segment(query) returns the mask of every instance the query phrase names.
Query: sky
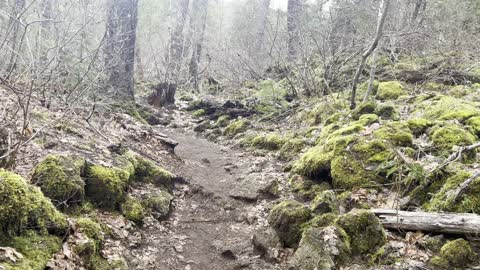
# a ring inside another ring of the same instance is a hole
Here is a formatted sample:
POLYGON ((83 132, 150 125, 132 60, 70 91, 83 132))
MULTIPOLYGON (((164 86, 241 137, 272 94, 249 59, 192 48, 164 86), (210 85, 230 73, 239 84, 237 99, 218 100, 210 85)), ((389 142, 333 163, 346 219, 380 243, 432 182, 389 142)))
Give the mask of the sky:
POLYGON ((278 9, 287 10, 287 8, 288 0, 272 0, 271 3, 271 8, 274 9, 278 9))

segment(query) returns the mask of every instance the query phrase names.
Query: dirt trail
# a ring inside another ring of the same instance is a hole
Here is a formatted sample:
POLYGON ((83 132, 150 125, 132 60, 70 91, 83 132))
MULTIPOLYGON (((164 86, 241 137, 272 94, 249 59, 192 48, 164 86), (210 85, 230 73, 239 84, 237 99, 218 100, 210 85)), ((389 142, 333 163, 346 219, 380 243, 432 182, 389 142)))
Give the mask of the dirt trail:
POLYGON ((169 219, 163 223, 153 222, 147 224, 142 232, 140 244, 131 250, 130 266, 135 269, 206 269, 210 270, 241 269, 282 269, 267 263, 253 252, 251 240, 254 229, 266 225, 265 208, 269 201, 264 200, 255 200, 260 183, 265 175, 276 177, 273 172, 277 170, 275 163, 267 158, 257 158, 195 136, 179 129, 171 130, 158 130, 173 139, 180 143, 175 150, 176 155, 185 163, 181 168, 171 168, 187 180, 188 184, 178 186, 175 195, 175 210, 169 219))

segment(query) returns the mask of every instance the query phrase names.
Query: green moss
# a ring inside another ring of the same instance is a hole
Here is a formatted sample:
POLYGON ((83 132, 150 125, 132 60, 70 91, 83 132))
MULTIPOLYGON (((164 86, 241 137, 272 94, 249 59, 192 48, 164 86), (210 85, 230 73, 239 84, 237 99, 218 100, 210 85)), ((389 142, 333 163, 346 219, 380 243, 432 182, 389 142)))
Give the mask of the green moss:
POLYGON ((384 140, 388 143, 397 146, 411 146, 413 142, 413 133, 407 124, 403 122, 390 122, 385 124, 379 129, 373 132, 374 136, 380 139, 384 140))
POLYGON ((260 135, 257 136, 251 141, 251 145, 257 148, 262 149, 275 150, 279 150, 283 145, 285 143, 285 139, 283 138, 279 135, 275 133, 270 133, 272 134, 260 135))
POLYGON ((444 211, 448 212, 475 213, 480 213, 480 181, 476 180, 471 183, 468 188, 461 197, 454 201, 450 193, 466 180, 471 177, 471 173, 464 171, 460 171, 448 178, 443 186, 432 198, 428 203, 424 205, 424 208, 429 211, 444 211))
POLYGON ((146 198, 143 202, 144 205, 148 212, 155 218, 159 220, 163 220, 169 216, 171 209, 171 204, 173 199, 172 195, 165 191, 161 191, 161 192, 150 196, 146 198))
POLYGON ((331 175, 333 179, 333 184, 334 188, 339 189, 344 189, 348 190, 357 187, 368 187, 377 186, 379 178, 374 171, 366 170, 364 165, 361 160, 350 154, 345 153, 342 155, 336 156, 331 163, 331 175))
POLYGON ((396 81, 392 81, 388 82, 382 82, 379 84, 378 91, 376 95, 376 98, 380 100, 397 100, 399 97, 407 94, 402 84, 396 81))
POLYGON ((101 207, 107 209, 119 209, 120 204, 124 202, 129 181, 130 175, 128 171, 117 168, 111 168, 98 165, 92 165, 86 167, 86 196, 101 207))
POLYGON ((440 256, 436 256, 431 259, 430 263, 434 266, 440 269, 466 269, 469 264, 475 261, 476 255, 472 250, 472 248, 469 242, 463 239, 456 239, 458 240, 449 241, 442 247, 440 252, 440 256))
POLYGON ((480 135, 480 116, 475 116, 477 117, 473 117, 468 120, 467 123, 476 133, 478 135, 480 135))
POLYGON ((333 124, 341 121, 344 116, 344 114, 342 113, 337 113, 339 112, 335 113, 326 119, 324 124, 327 125, 333 124))
POLYGON ((317 195, 313 201, 311 205, 311 209, 313 213, 317 214, 334 213, 338 213, 340 209, 339 208, 339 203, 333 190, 327 190, 317 195))
POLYGON ((281 148, 279 153, 281 158, 286 159, 295 156, 302 151, 305 146, 305 141, 302 139, 296 138, 292 138, 294 139, 289 139, 285 141, 285 142, 281 148))
POLYGON ((316 146, 307 151, 298 161, 293 164, 292 172, 314 178, 315 179, 322 178, 326 179, 329 178, 331 163, 332 158, 333 160, 333 152, 325 152, 322 146, 316 146))
MULTIPOLYGON (((365 83, 360 84, 359 89, 359 93, 362 93, 361 97, 363 98, 364 95, 368 90, 369 81, 363 82, 365 83)), ((378 80, 374 80, 372 86, 372 90, 371 95, 374 96, 377 94, 380 83, 378 80)))
POLYGON ((163 168, 157 165, 153 162, 138 155, 130 156, 130 160, 133 160, 134 168, 134 181, 147 183, 151 183, 157 185, 166 187, 168 189, 172 189, 174 184, 175 176, 171 173, 163 168))
POLYGON ((198 118, 204 116, 206 113, 205 109, 198 109, 200 110, 196 110, 192 115, 194 118, 198 118))
POLYGON ((303 229, 304 231, 310 227, 314 227, 321 228, 333 225, 335 226, 338 215, 335 213, 324 213, 326 214, 315 215, 311 220, 304 224, 303 225, 303 229))
POLYGON ((4 267, 8 270, 44 270, 48 262, 56 252, 60 251, 62 244, 62 239, 61 237, 46 235, 39 235, 32 231, 27 231, 24 236, 15 237, 5 242, 1 243, 2 246, 8 246, 14 248, 24 256, 24 258, 15 264, 6 263, 0 262, 0 268, 4 267))
POLYGON ((375 114, 363 114, 356 123, 360 123, 361 125, 368 126, 374 123, 378 123, 379 121, 379 117, 375 114))
POLYGON ((384 120, 391 120, 398 121, 400 118, 400 114, 397 110, 394 105, 389 104, 385 104, 378 107, 377 108, 374 113, 384 120))
POLYGON ((85 160, 80 158, 63 156, 49 155, 35 167, 32 178, 32 182, 39 186, 44 194, 52 200, 57 205, 61 207, 67 207, 73 204, 76 205, 83 202, 85 194, 85 184, 81 176, 85 164, 85 160))
POLYGON ((458 120, 463 122, 474 116, 480 116, 480 109, 477 108, 476 104, 465 100, 447 96, 440 96, 427 101, 422 104, 424 108, 419 111, 423 113, 424 117, 430 120, 458 120))
POLYGON ((316 182, 299 176, 295 176, 290 179, 290 183, 293 191, 294 192, 299 195, 301 199, 306 200, 310 200, 314 199, 316 195, 326 190, 332 189, 331 188, 331 186, 327 183, 329 182, 316 182))
POLYGON ((424 89, 428 91, 441 92, 447 89, 448 87, 446 85, 433 82, 429 82, 424 85, 424 89))
POLYGON ((99 255, 95 254, 90 260, 89 267, 89 269, 94 270, 113 270, 111 269, 118 270, 127 270, 129 269, 127 264, 124 259, 117 259, 109 260, 105 259, 99 255))
POLYGON ((121 206, 121 211, 122 213, 127 219, 132 221, 140 225, 143 224, 143 221, 145 217, 145 211, 143 206, 140 201, 132 197, 128 196, 126 200, 121 206))
POLYGON ((474 89, 468 86, 462 85, 459 85, 452 87, 448 92, 449 95, 457 98, 461 98, 465 96, 474 92, 475 92, 474 89))
POLYGON ((427 129, 433 125, 433 124, 430 120, 423 118, 414 118, 416 119, 412 119, 408 120, 407 124, 410 129, 416 136, 418 136, 426 132, 427 129))
POLYGON ((230 117, 226 115, 223 115, 219 117, 216 122, 216 126, 219 127, 224 127, 228 126, 228 125, 230 121, 230 117))
POLYGON ((34 228, 39 231, 60 235, 64 235, 68 227, 66 218, 62 213, 58 212, 52 203, 43 194, 40 189, 29 184, 19 175, 0 169, 0 236, 4 235, 11 236, 20 235, 28 228, 34 228))
POLYGON ((233 136, 246 131, 249 125, 248 121, 244 120, 238 120, 236 121, 235 121, 230 124, 225 128, 224 133, 227 136, 233 136))
POLYGON ((100 224, 90 218, 80 218, 76 220, 76 225, 81 232, 87 236, 87 237, 100 243, 104 240, 104 233, 100 224))
POLYGON ((343 228, 351 240, 352 254, 368 254, 373 253, 387 242, 386 234, 378 218, 371 212, 367 210, 355 210, 351 212, 340 216, 337 222, 340 227, 343 228))
POLYGON ((356 109, 352 111, 352 118, 356 120, 358 120, 360 117, 361 116, 365 114, 370 114, 374 113, 377 107, 376 103, 374 102, 364 102, 366 103, 361 103, 356 109))
POLYGON ((477 140, 476 136, 460 126, 455 124, 448 124, 444 126, 432 130, 430 137, 435 147, 441 152, 448 154, 452 150, 454 146, 467 146, 473 144, 477 140))
POLYGON ((268 221, 271 226, 276 232, 282 242, 288 247, 297 247, 301 237, 301 231, 302 225, 310 220, 311 216, 311 212, 309 208, 302 204, 298 202, 294 201, 285 201, 280 203, 273 207, 269 214, 268 221))

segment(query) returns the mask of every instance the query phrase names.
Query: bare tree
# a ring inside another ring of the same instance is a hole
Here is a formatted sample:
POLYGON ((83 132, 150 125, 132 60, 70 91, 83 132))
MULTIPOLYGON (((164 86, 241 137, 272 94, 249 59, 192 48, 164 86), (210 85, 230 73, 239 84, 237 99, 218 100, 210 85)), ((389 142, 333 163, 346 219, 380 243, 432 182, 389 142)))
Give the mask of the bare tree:
POLYGON ((11 32, 10 47, 11 49, 9 63, 7 67, 8 73, 12 73, 15 68, 18 55, 17 51, 21 49, 22 42, 18 42, 22 35, 22 29, 20 20, 23 14, 26 4, 25 0, 15 0, 13 5, 14 9, 12 16, 10 18, 7 33, 7 37, 11 32))
POLYGON ((361 61, 358 67, 353 80, 352 87, 352 91, 350 103, 350 108, 355 110, 356 104, 356 93, 358 82, 363 71, 364 71, 367 60, 371 54, 375 51, 382 36, 382 33, 389 7, 390 3, 390 0, 382 0, 379 10, 377 26, 376 31, 375 38, 367 50, 363 53, 361 61))
POLYGON ((262 50, 264 45, 265 40, 264 40, 266 29, 267 29, 268 17, 270 9, 270 5, 271 1, 269 0, 261 0, 260 3, 260 7, 258 16, 257 29, 255 45, 255 51, 258 52, 262 50))
POLYGON ((193 37, 192 56, 190 61, 189 70, 190 79, 193 83, 194 88, 198 93, 199 89, 199 67, 205 35, 207 23, 208 7, 208 0, 193 0, 192 10, 193 12, 191 22, 191 28, 193 32, 193 37))
POLYGON ((109 5, 107 11, 106 42, 106 56, 109 86, 115 91, 114 95, 116 99, 121 100, 134 101, 134 71, 136 39, 137 18, 138 0, 109 0, 109 5))
POLYGON ((302 12, 304 1, 302 0, 288 0, 287 22, 288 40, 287 44, 288 46, 288 58, 289 62, 293 62, 299 54, 300 42, 300 31, 302 12))

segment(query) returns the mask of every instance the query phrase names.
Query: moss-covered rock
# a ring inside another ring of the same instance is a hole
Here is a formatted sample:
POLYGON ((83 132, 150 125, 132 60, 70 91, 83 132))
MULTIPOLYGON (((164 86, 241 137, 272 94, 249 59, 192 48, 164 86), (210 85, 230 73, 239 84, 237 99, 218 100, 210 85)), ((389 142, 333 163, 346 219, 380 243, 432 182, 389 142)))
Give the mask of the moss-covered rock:
POLYGON ((5 262, 0 262, 0 268, 11 270, 44 270, 48 262, 53 256, 56 253, 62 248, 62 237, 47 235, 40 235, 32 231, 27 231, 24 235, 15 237, 0 243, 1 246, 8 246, 14 248, 23 255, 23 258, 15 263, 5 262))
POLYGON ((292 191, 299 195, 302 200, 313 200, 317 194, 327 190, 332 189, 329 183, 325 181, 321 182, 312 181, 312 180, 304 178, 298 175, 291 178, 290 182, 292 189, 292 191))
POLYGON ((389 82, 381 82, 378 87, 378 91, 376 95, 376 98, 380 100, 397 100, 399 97, 407 94, 403 86, 400 82, 395 81, 391 81, 389 82))
POLYGON ((433 129, 430 135, 430 137, 434 145, 439 151, 444 153, 448 155, 452 150, 454 146, 467 146, 472 144, 476 142, 477 138, 472 133, 460 126, 455 124, 447 124, 445 126, 433 129))
POLYGON ((136 182, 151 183, 156 185, 165 187, 172 190, 175 178, 175 175, 163 168, 157 165, 152 161, 130 152, 126 154, 126 155, 133 165, 133 176, 131 173, 132 180, 136 182))
POLYGON ((333 184, 334 188, 339 189, 344 189, 349 190, 355 187, 372 187, 377 186, 379 178, 373 170, 367 170, 362 160, 357 158, 353 155, 347 152, 346 152, 341 155, 334 158, 331 163, 331 176, 333 180, 333 184))
POLYGON ((225 128, 224 133, 227 136, 233 136, 246 131, 249 125, 248 121, 241 119, 243 120, 238 120, 231 123, 225 128))
POLYGON ((82 158, 67 156, 49 155, 36 166, 33 173, 32 182, 39 186, 44 194, 54 202, 58 207, 66 207, 79 204, 83 202, 85 194, 85 183, 81 177, 85 164, 85 160, 82 158))
POLYGON ((374 113, 384 120, 391 120, 398 121, 400 118, 400 114, 393 104, 384 104, 382 105, 377 107, 377 108, 374 113))
POLYGON ((431 265, 439 269, 467 269, 468 265, 476 260, 477 256, 473 251, 471 246, 469 242, 463 239, 456 239, 458 240, 449 241, 442 247, 440 251, 440 255, 433 257, 430 261, 431 265))
POLYGON ((317 195, 314 199, 312 203, 311 208, 312 212, 316 214, 335 213, 339 213, 339 203, 333 190, 327 190, 317 195))
POLYGON ((403 122, 388 122, 380 128, 373 133, 375 137, 386 141, 386 142, 395 146, 411 146, 413 142, 413 133, 407 124, 403 122))
POLYGON ((88 165, 85 172, 86 190, 86 197, 95 203, 100 207, 106 209, 119 209, 120 205, 125 201, 127 188, 129 183, 130 174, 127 170, 111 167, 107 167, 99 165, 88 165))
POLYGON ((264 135, 259 135, 254 138, 253 139, 251 143, 254 147, 261 149, 275 150, 279 150, 283 145, 285 143, 285 139, 283 138, 279 135, 275 133, 272 133, 264 135))
POLYGON ((204 109, 198 109, 200 110, 195 110, 197 111, 193 112, 192 116, 195 118, 199 118, 205 115, 206 114, 206 110, 204 109))
POLYGON ((173 196, 169 193, 165 191, 161 191, 161 192, 150 195, 143 201, 144 206, 151 215, 158 220, 164 220, 169 216, 173 199, 173 196))
POLYGON ((304 231, 309 228, 312 227, 321 228, 329 226, 336 225, 336 222, 338 215, 337 213, 327 213, 325 214, 315 215, 313 218, 302 226, 304 231))
POLYGON ((316 179, 329 179, 330 177, 331 161, 334 156, 332 152, 326 152, 322 146, 316 146, 307 151, 297 162, 293 165, 292 172, 310 177, 316 179))
POLYGON ((376 103, 374 102, 366 102, 359 105, 358 105, 356 109, 352 111, 352 118, 356 120, 358 120, 360 117, 361 116, 365 114, 370 114, 374 113, 377 107, 376 103))
POLYGON ((99 243, 103 241, 105 236, 105 234, 102 229, 102 226, 97 222, 90 218, 89 218, 84 217, 77 219, 75 224, 78 229, 89 238, 98 242, 99 243))
POLYGON ((331 226, 320 229, 320 228, 311 227, 304 232, 298 248, 295 253, 294 258, 294 262, 296 269, 309 270, 329 270, 338 268, 341 265, 349 260, 350 252, 350 247, 349 238, 343 230, 335 226, 331 226))
POLYGON ((226 115, 224 115, 220 116, 217 120, 216 123, 215 123, 217 127, 223 127, 221 128, 228 126, 228 125, 230 121, 230 117, 226 115))
POLYGON ((281 148, 279 153, 281 158, 286 159, 290 158, 294 156, 295 156, 302 151, 305 146, 305 141, 302 139, 298 138, 294 138, 292 139, 288 139, 286 140, 281 148))
POLYGON ((132 221, 139 225, 143 224, 143 221, 145 217, 145 210, 141 202, 138 200, 132 197, 128 196, 126 200, 122 203, 121 207, 121 211, 122 213, 127 219, 132 221))
POLYGON ((28 228, 33 228, 41 232, 48 232, 53 234, 62 235, 66 233, 68 226, 66 217, 56 209, 52 203, 43 194, 40 189, 29 184, 19 175, 0 169, 0 236, 13 236, 20 235, 28 228))
POLYGON ((467 212, 478 213, 480 212, 480 181, 477 180, 472 182, 467 190, 463 193, 461 197, 456 200, 454 200, 450 193, 454 191, 459 185, 472 176, 471 173, 464 171, 460 171, 447 179, 445 183, 438 192, 436 192, 429 202, 424 205, 424 208, 429 211, 459 212, 463 213, 467 212))
POLYGON ((458 85, 449 89, 448 93, 449 95, 457 98, 461 98, 474 92, 476 91, 472 88, 472 87, 464 85, 458 85))
POLYGON ((480 116, 475 116, 477 117, 473 117, 468 120, 467 123, 475 132, 477 136, 480 136, 480 116))
POLYGON ((354 210, 351 212, 343 215, 339 217, 337 222, 340 227, 343 228, 351 240, 352 253, 357 254, 369 254, 374 252, 386 243, 386 234, 378 218, 371 212, 367 210, 354 210))
POLYGON ((408 126, 412 131, 414 135, 418 136, 425 133, 427 129, 433 125, 433 121, 432 123, 430 120, 423 118, 414 118, 416 119, 411 119, 407 121, 407 124, 408 126))
MULTIPOLYGON (((368 91, 369 81, 363 82, 365 83, 360 84, 359 89, 359 93, 365 94, 368 91)), ((377 94, 380 83, 378 80, 374 80, 372 86, 372 90, 371 95, 374 96, 377 94)), ((363 97, 363 96, 364 95, 360 96, 363 97)))
POLYGON ((268 221, 271 227, 275 230, 279 237, 282 242, 288 247, 297 247, 301 237, 301 229, 303 224, 309 221, 311 217, 311 213, 310 209, 301 203, 294 201, 285 201, 275 205, 270 212, 268 217, 268 221))
POLYGON ((423 117, 433 121, 434 120, 457 120, 463 122, 475 116, 480 116, 480 110, 475 103, 453 97, 447 96, 439 96, 432 99, 426 101, 419 105, 424 107, 416 111, 421 112, 423 117))

